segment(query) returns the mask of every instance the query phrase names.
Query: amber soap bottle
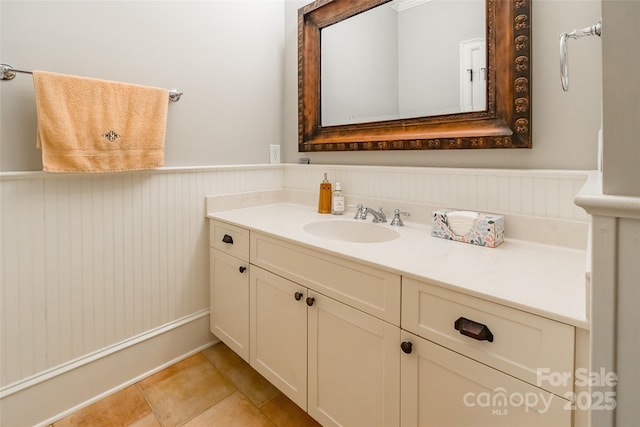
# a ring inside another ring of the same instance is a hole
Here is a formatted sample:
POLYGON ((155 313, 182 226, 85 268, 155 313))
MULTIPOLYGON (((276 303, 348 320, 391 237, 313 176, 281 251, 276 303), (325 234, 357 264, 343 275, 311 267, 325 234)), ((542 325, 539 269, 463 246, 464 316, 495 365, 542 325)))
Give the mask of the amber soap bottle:
POLYGON ((328 179, 325 172, 323 181, 320 184, 319 196, 318 207, 318 213, 327 214, 331 214, 331 207, 332 191, 331 184, 328 179))

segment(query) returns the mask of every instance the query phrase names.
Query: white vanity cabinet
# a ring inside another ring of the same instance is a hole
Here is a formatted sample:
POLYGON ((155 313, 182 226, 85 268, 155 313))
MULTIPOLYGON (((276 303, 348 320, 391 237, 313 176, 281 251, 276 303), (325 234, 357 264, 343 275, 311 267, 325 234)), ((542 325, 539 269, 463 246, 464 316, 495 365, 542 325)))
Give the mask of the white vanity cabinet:
POLYGON ((401 426, 406 427, 514 427, 570 427, 572 415, 566 400, 425 339, 403 331, 402 336, 403 343, 412 343, 408 354, 403 354, 401 361, 401 426))
POLYGON ((370 313, 399 320, 400 276, 327 255, 258 233, 251 233, 251 338, 251 365, 324 426, 398 426, 400 419, 400 354, 399 350, 400 328, 370 313))
POLYGON ((399 424, 400 355, 397 349, 401 330, 397 327, 258 267, 253 266, 251 272, 251 365, 285 394, 324 426, 339 425, 395 426, 399 424))
POLYGON ((403 330, 402 385, 402 426, 534 426, 571 427, 572 417, 569 401, 557 396, 567 396, 573 389, 572 381, 560 382, 543 381, 544 376, 538 376, 538 367, 549 373, 573 373, 574 363, 575 327, 430 284, 404 277, 402 286, 403 294, 402 326, 403 330))
POLYGON ((251 314, 250 325, 250 364, 295 403, 303 409, 307 410, 307 289, 291 281, 252 265, 250 277, 250 310, 251 314))
POLYGON ((400 328, 320 294, 310 292, 310 297, 315 300, 308 312, 308 413, 324 426, 395 426, 399 424, 400 408, 400 355, 398 348, 400 328))
POLYGON ((308 413, 325 426, 397 426, 400 418, 400 355, 398 348, 400 328, 320 294, 309 293, 315 300, 309 311, 308 346, 309 350, 308 413))
POLYGON ((211 331, 293 401, 324 426, 440 426, 455 427, 506 426, 567 427, 584 424, 585 415, 571 411, 570 397, 575 391, 571 379, 561 383, 540 377, 539 369, 550 375, 574 374, 576 367, 587 366, 582 355, 588 342, 588 332, 567 324, 492 301, 417 277, 403 276, 352 256, 348 258, 295 238, 279 238, 277 230, 270 233, 231 225, 211 219, 211 331))
POLYGON ((215 221, 210 221, 210 331, 245 360, 249 362, 249 230, 215 221))

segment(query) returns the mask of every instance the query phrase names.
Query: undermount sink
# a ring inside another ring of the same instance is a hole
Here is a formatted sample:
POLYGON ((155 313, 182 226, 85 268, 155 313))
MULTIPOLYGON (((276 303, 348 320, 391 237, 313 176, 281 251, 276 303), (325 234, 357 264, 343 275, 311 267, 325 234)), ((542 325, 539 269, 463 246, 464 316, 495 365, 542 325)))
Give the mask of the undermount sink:
POLYGON ((306 232, 318 237, 338 241, 357 243, 378 243, 390 241, 395 239, 400 236, 397 231, 375 224, 362 222, 342 220, 323 220, 306 224, 303 228, 306 232))

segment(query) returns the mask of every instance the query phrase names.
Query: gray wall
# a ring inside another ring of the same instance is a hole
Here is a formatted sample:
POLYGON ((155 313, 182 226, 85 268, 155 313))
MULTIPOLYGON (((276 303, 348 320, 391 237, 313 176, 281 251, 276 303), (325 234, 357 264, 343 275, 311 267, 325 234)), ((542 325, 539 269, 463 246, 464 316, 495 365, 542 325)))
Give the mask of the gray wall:
MULTIPOLYGON (((185 90, 182 101, 170 106, 167 129, 166 164, 172 166, 267 163, 269 144, 283 144, 282 156, 284 162, 296 162, 300 155, 297 151, 297 9, 309 1, 291 0, 281 0, 243 1, 41 1, 0 1, 0 60, 18 68, 46 70, 185 90)), ((592 38, 570 41, 571 92, 562 93, 559 82, 558 37, 561 32, 592 25, 602 14, 599 0, 537 0, 532 4, 533 48, 533 149, 526 150, 443 151, 305 154, 315 163, 505 168, 592 169, 596 167, 597 132, 601 122, 602 57, 600 39, 592 38)), ((14 81, 0 81, 0 170, 41 170, 40 152, 35 148, 35 113, 32 79, 20 74, 14 81)))
POLYGON ((460 111, 460 42, 476 38, 485 38, 485 0, 434 0, 402 12, 398 14, 400 34, 399 38, 400 100, 401 115, 405 117, 455 113, 460 111), (455 23, 441 18, 443 16, 457 16, 455 23), (421 113, 409 115, 410 112, 421 113))
MULTIPOLYGON (((595 37, 570 41, 570 61, 571 91, 567 93, 562 92, 559 75, 559 36, 561 32, 591 26, 601 17, 601 2, 597 0, 537 0, 532 2, 532 41, 533 81, 532 85, 533 149, 499 150, 382 152, 305 153, 303 157, 309 157, 312 163, 430 166, 452 167, 570 169, 595 169, 597 156, 597 133, 601 126, 602 68, 601 40, 595 37)), ((297 46, 296 9, 310 1, 300 0, 286 0, 285 5, 285 43, 286 47, 284 115, 285 119, 283 159, 287 162, 296 162, 301 155, 297 150, 297 46)))
POLYGON ((323 29, 321 35, 321 117, 323 126, 335 125, 429 115, 456 113, 460 111, 460 41, 485 37, 485 0, 435 0, 399 12, 388 6, 374 8, 344 21, 323 29), (442 16, 456 16, 456 26, 441 18, 442 16))
MULTIPOLYGON (((179 102, 169 104, 165 162, 167 166, 268 163, 268 145, 282 143, 283 1, 1 1, 0 5, 0 61, 25 70, 43 70, 183 90, 185 94, 179 102)), ((0 171, 41 170, 41 154, 36 148, 36 118, 32 77, 19 74, 13 81, 0 81, 0 171)))
POLYGON ((322 122, 324 126, 375 120, 384 120, 398 117, 398 27, 396 12, 388 6, 374 9, 358 15, 347 22, 342 22, 328 27, 321 32, 322 39, 321 70, 322 122))
MULTIPOLYGON (((603 191, 606 195, 640 197, 640 139, 637 128, 640 117, 640 87, 637 80, 640 63, 640 34, 637 30, 640 19, 640 1, 604 0, 603 5, 604 83, 604 105, 603 112, 604 122, 603 191)), ((617 346, 612 353, 615 357, 615 366, 619 380, 616 390, 617 408, 614 416, 596 413, 597 421, 612 421, 610 425, 623 426, 637 424, 640 414, 637 398, 640 393, 640 370, 637 363, 640 353, 637 331, 633 327, 640 318, 636 305, 640 298, 638 256, 640 237, 640 221, 636 215, 635 219, 619 218, 615 220, 618 243, 617 254, 611 257, 618 267, 609 274, 616 279, 617 306, 610 308, 616 327, 617 346)), ((608 338, 591 343, 593 349, 602 349, 608 338)), ((605 280, 611 276, 605 274, 605 280)), ((610 283, 601 283, 606 287, 610 283)), ((603 250, 610 250, 609 245, 603 250)), ((606 264, 603 270, 608 271, 606 264)))
POLYGON ((603 164, 603 189, 605 194, 640 197, 640 137, 638 131, 638 122, 640 118, 640 87, 638 81, 640 65, 640 35, 638 31, 640 24, 640 2, 636 1, 606 0, 603 4, 603 33, 604 58, 603 70, 604 76, 603 122, 604 143, 603 164))

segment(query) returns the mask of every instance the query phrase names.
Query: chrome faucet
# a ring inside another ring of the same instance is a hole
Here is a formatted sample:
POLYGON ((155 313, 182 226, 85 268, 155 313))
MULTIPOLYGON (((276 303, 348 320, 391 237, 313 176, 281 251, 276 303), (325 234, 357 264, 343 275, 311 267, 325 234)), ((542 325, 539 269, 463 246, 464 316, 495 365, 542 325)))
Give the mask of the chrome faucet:
POLYGON ((394 217, 389 225, 394 226, 404 226, 404 224, 400 216, 402 215, 406 216, 410 216, 410 213, 406 212, 400 211, 400 209, 395 209, 394 212, 394 217))
POLYGON ((378 211, 376 211, 370 208, 365 208, 365 219, 366 217, 366 213, 370 213, 374 217, 372 221, 374 223, 386 223, 387 221, 386 215, 384 213, 382 207, 379 207, 378 211))
POLYGON ((347 205, 350 207, 356 207, 356 212, 353 219, 360 220, 366 220, 368 214, 370 213, 373 217, 372 223, 384 223, 388 221, 381 207, 376 211, 361 204, 356 205, 347 205))
POLYGON ((354 207, 356 208, 356 212, 353 218, 357 220, 365 220, 366 218, 367 212, 365 207, 361 204, 356 204, 358 205, 347 205, 350 207, 354 207))

